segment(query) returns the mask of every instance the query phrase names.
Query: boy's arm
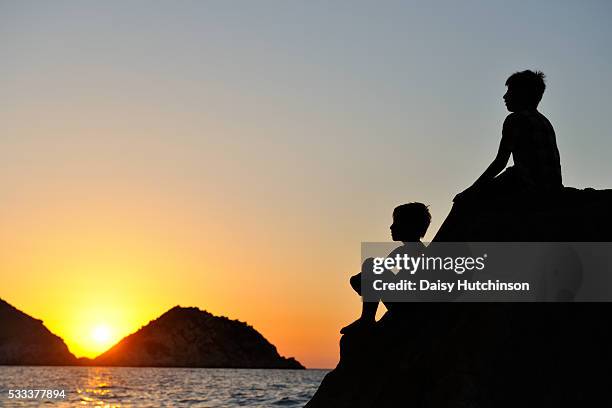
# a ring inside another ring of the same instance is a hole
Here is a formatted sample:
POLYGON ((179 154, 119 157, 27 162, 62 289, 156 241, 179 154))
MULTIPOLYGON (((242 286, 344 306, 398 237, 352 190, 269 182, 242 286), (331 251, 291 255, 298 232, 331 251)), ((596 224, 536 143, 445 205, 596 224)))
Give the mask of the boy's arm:
POLYGON ((482 183, 492 179, 504 170, 509 160, 512 149, 512 143, 514 131, 514 127, 512 124, 508 124, 509 120, 506 118, 502 132, 502 139, 501 139, 497 154, 493 161, 476 181, 473 186, 481 185, 482 183))
POLYGON ((514 115, 510 114, 503 123, 502 136, 496 157, 478 179, 466 190, 455 197, 456 200, 458 198, 463 194, 478 187, 484 183, 491 180, 501 172, 506 166, 512 152, 514 141, 519 130, 517 121, 514 115))

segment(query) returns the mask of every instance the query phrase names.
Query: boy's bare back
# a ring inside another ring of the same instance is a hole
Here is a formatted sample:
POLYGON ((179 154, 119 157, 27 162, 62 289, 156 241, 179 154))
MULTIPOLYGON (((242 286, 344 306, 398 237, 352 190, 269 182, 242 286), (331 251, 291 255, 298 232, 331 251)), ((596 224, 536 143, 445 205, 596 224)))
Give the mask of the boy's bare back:
POLYGON ((503 126, 502 137, 512 154, 515 169, 531 184, 539 188, 554 189, 562 186, 560 159, 554 129, 548 119, 536 109, 530 109, 511 113, 506 119, 503 126))

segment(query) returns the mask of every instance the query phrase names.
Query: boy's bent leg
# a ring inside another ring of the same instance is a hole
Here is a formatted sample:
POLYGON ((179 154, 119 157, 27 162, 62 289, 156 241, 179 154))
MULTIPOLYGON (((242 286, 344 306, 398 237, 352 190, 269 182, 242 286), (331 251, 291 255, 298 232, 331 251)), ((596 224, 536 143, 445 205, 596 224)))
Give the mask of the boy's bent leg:
POLYGON ((364 323, 374 323, 379 302, 363 302, 362 307, 362 313, 360 319, 364 321, 364 323))
MULTIPOLYGON (((363 302, 361 315, 359 319, 347 326, 341 329, 340 333, 345 334, 373 326, 375 322, 376 313, 378 308, 378 301, 372 302, 363 302)), ((362 294, 362 279, 366 279, 366 285, 373 279, 372 272, 372 268, 373 262, 372 258, 368 258, 363 263, 361 272, 351 277, 349 281, 352 288, 361 296, 362 294)))
POLYGON ((352 288, 360 295, 361 295, 361 272, 357 274, 352 276, 349 281, 352 288))
MULTIPOLYGON (((365 329, 372 326, 375 322, 375 319, 379 301, 374 302, 362 302, 362 310, 360 318, 349 325, 341 329, 340 334, 346 334, 365 329)), ((351 287, 360 295, 361 295, 362 272, 351 277, 350 280, 351 287)))
POLYGON ((374 326, 376 313, 378 306, 378 302, 362 302, 362 311, 361 316, 357 320, 341 329, 340 332, 342 334, 348 334, 354 332, 365 330, 374 326))

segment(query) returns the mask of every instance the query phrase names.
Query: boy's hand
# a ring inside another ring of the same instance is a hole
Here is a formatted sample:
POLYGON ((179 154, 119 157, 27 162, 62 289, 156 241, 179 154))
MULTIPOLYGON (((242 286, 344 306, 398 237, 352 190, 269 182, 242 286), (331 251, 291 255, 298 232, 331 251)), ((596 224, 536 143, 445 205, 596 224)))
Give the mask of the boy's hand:
POLYGON ((460 201, 465 194, 465 192, 461 192, 461 193, 456 194, 452 201, 455 202, 460 201))
POLYGON ((374 326, 375 321, 370 321, 360 318, 355 321, 347 326, 343 327, 340 331, 341 334, 349 334, 353 333, 366 331, 371 330, 374 326))
POLYGON ((463 191, 459 193, 453 198, 453 202, 456 202, 464 199, 474 194, 477 189, 478 185, 475 183, 463 191))
POLYGON ((467 189, 459 193, 453 198, 453 202, 457 202, 462 200, 467 196, 468 196, 470 192, 470 188, 467 189))

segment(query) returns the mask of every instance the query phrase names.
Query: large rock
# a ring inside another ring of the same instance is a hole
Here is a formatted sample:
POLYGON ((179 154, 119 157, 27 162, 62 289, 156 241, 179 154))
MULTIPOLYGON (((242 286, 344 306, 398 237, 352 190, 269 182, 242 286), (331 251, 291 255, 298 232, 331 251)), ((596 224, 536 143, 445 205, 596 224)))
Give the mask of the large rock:
POLYGON ((554 194, 539 196, 520 196, 508 195, 479 200, 466 200, 455 205, 435 236, 434 241, 455 242, 593 242, 608 242, 612 235, 612 190, 597 190, 589 188, 583 190, 567 187, 554 194))
MULTIPOLYGON (((524 407, 591 406, 586 401, 597 401, 600 406, 610 406, 609 385, 612 377, 608 372, 612 362, 612 303, 410 303, 394 315, 387 313, 373 330, 343 336, 340 342, 341 352, 339 365, 326 376, 307 408, 330 407, 524 407)), ((436 236, 435 241, 612 241, 612 191, 580 190, 566 188, 555 197, 543 197, 517 207, 517 202, 495 201, 473 205, 466 203, 456 204, 436 236)))
POLYGON ((70 365, 75 364, 77 360, 73 354, 69 352, 68 348, 62 339, 52 333, 44 326, 42 321, 34 318, 22 312, 0 298, 0 365, 70 365))
POLYGON ((252 327, 242 322, 224 317, 218 317, 196 308, 184 308, 176 306, 134 333, 126 337, 110 349, 93 360, 92 364, 116 366, 162 366, 185 367, 260 368, 304 369, 299 362, 292 358, 281 357, 274 346, 252 327))

